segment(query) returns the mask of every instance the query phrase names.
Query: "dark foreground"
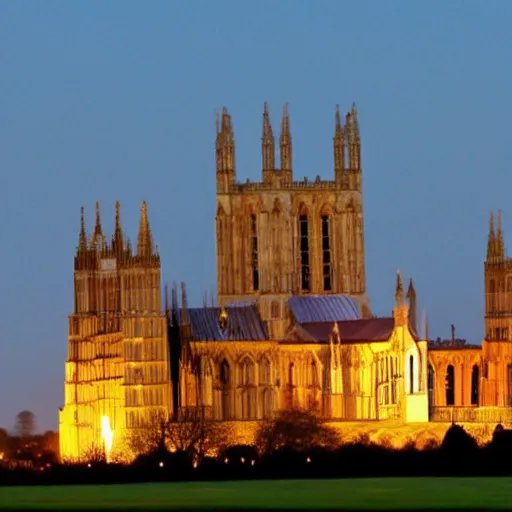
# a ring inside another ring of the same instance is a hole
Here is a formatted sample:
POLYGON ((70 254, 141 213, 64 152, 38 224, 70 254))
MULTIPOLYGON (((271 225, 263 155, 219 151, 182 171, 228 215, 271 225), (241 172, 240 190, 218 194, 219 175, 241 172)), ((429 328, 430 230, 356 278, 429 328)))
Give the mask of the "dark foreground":
POLYGON ((510 509, 512 502, 512 478, 508 477, 480 478, 402 478, 319 480, 292 480, 220 482, 181 482, 114 485, 8 487, 1 488, 0 509, 45 509, 49 510, 70 509, 179 510, 194 509, 198 510, 303 509, 393 510, 398 509, 414 510, 437 509, 493 510, 510 509))

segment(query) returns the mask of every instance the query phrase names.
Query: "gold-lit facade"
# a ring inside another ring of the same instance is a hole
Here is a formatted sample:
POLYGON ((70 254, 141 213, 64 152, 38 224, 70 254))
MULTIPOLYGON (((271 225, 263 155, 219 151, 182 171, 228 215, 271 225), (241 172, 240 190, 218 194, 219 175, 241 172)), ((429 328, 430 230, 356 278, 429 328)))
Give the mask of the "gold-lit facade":
POLYGON ((216 234, 218 307, 180 308, 175 316, 180 328, 171 339, 181 360, 179 395, 179 407, 204 409, 216 420, 248 421, 265 419, 280 409, 294 406, 307 407, 316 404, 324 417, 339 420, 390 420, 412 422, 428 422, 427 363, 427 345, 416 333, 416 298, 412 281, 406 296, 400 274, 397 279, 394 316, 389 318, 373 318, 366 291, 361 151, 361 141, 357 111, 354 105, 343 119, 337 107, 334 118, 333 153, 333 180, 294 180, 290 114, 286 105, 283 110, 279 140, 279 164, 276 157, 276 144, 267 103, 263 110, 261 149, 262 155, 262 181, 237 182, 234 126, 229 112, 224 108, 217 122, 216 151, 216 181, 217 185, 216 234))
POLYGON ((74 311, 69 318, 68 355, 65 367, 64 406, 60 411, 60 452, 63 459, 74 460, 82 458, 88 451, 108 448, 111 431, 111 452, 120 454, 126 451, 125 441, 128 431, 142 426, 154 410, 169 415, 172 403, 167 322, 161 303, 160 257, 153 243, 146 203, 141 208, 140 223, 136 249, 132 250, 131 243, 125 236, 121 227, 120 206, 116 203, 115 231, 110 244, 103 234, 98 203, 96 207, 96 223, 92 236, 87 237, 83 208, 79 241, 75 260, 74 283, 74 311))
POLYGON ((444 345, 434 345, 430 347, 429 379, 430 383, 432 416, 434 420, 467 422, 512 424, 512 258, 506 256, 501 211, 496 217, 492 212, 490 217, 486 259, 484 265, 485 307, 485 335, 482 345, 472 346, 461 343, 453 337, 452 342, 444 345))

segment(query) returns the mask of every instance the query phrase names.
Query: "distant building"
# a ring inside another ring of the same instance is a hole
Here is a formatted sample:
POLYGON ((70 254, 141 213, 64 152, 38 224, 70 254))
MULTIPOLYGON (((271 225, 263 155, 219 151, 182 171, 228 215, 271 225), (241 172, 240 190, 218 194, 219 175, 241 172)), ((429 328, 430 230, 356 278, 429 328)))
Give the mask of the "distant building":
POLYGON ((490 215, 486 260, 484 264, 485 298, 485 336, 482 345, 467 345, 454 338, 452 342, 438 343, 431 343, 429 349, 429 383, 432 420, 486 423, 512 423, 512 258, 505 257, 505 247, 502 227, 501 212, 499 212, 496 227, 494 214, 490 215))

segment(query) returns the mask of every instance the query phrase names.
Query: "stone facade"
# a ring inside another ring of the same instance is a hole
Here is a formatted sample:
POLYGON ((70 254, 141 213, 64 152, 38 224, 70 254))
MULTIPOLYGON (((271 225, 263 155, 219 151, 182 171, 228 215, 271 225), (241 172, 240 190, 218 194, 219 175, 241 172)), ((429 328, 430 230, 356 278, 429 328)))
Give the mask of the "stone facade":
POLYGON ((291 319, 285 303, 290 296, 305 294, 342 294, 358 298, 369 315, 366 287, 362 186, 361 145, 357 115, 355 105, 347 115, 343 126, 338 108, 336 112, 333 143, 334 167, 332 180, 294 181, 292 160, 292 141, 288 108, 284 108, 279 142, 280 152, 280 166, 276 165, 274 136, 266 103, 263 115, 262 153, 262 182, 237 182, 234 132, 230 116, 225 108, 217 125, 216 151, 217 199, 216 221, 218 300, 223 305, 246 300, 258 300, 260 313, 269 326, 273 337, 282 338, 291 319))
POLYGON ((490 217, 486 259, 484 265, 485 301, 485 337, 481 346, 470 346, 459 342, 452 336, 452 342, 442 345, 432 344, 429 351, 429 385, 431 398, 432 418, 437 421, 468 421, 512 424, 512 334, 512 258, 505 257, 505 246, 500 211, 496 220, 493 213, 490 217))
POLYGON ((122 450, 125 436, 130 429, 142 426, 154 410, 169 416, 172 406, 167 321, 162 311, 161 296, 160 257, 153 244, 145 201, 142 206, 136 250, 132 251, 131 244, 122 232, 119 203, 116 204, 115 234, 109 244, 102 232, 99 204, 96 205, 96 223, 92 236, 87 238, 83 211, 74 271, 75 308, 69 319, 68 356, 65 366, 64 405, 60 412, 60 451, 62 459, 78 459, 91 449, 103 448, 107 428, 113 435, 113 450, 122 450))

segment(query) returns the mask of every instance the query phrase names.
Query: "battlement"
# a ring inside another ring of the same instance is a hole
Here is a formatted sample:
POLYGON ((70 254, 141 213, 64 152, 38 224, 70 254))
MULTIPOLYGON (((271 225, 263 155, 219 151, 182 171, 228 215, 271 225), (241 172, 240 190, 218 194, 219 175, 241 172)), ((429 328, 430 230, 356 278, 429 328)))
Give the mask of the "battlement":
POLYGON ((231 117, 224 106, 222 116, 217 118, 216 151, 217 194, 225 194, 245 191, 286 189, 291 190, 298 189, 302 190, 306 189, 361 190, 361 144, 355 103, 346 115, 344 124, 342 125, 339 107, 336 107, 333 143, 334 171, 334 181, 322 181, 318 176, 312 183, 306 178, 302 181, 293 181, 292 139, 290 125, 290 118, 287 104, 283 109, 279 147, 279 166, 276 162, 276 143, 267 105, 265 102, 263 115, 262 152, 262 182, 253 182, 240 183, 236 179, 235 137, 231 117))
POLYGON ((148 218, 146 201, 142 201, 140 223, 136 251, 132 250, 131 240, 124 233, 121 225, 120 212, 120 203, 116 201, 115 230, 110 242, 104 234, 101 223, 100 206, 97 201, 96 206, 96 223, 92 234, 88 235, 85 227, 84 208, 81 209, 81 225, 75 261, 75 271, 88 270, 110 272, 115 272, 121 268, 146 267, 160 266, 160 258, 157 247, 153 242, 151 230, 148 218))

